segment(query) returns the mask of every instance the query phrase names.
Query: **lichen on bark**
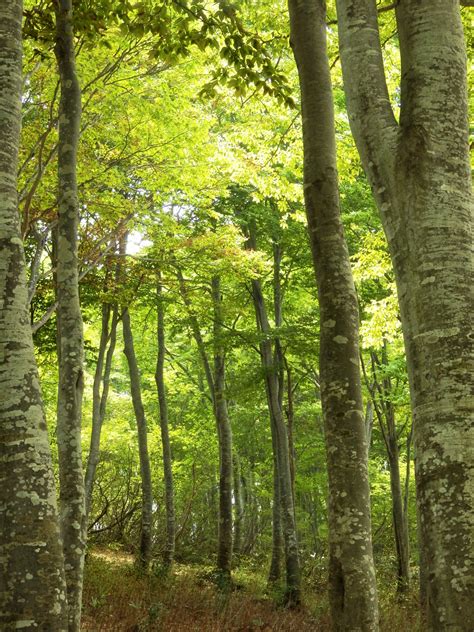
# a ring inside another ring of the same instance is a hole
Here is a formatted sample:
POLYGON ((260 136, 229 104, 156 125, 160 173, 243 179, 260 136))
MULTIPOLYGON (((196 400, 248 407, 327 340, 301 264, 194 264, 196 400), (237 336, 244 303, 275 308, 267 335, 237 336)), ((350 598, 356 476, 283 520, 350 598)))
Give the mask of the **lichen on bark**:
POLYGON ((473 216, 469 156, 466 81, 466 54, 458 1, 434 0, 430 3, 408 0, 397 3, 396 12, 401 58, 400 120, 398 124, 392 112, 385 80, 375 4, 372 0, 337 0, 340 49, 350 123, 361 158, 379 208, 394 265, 406 351, 414 426, 415 464, 421 555, 424 564, 422 593, 427 597, 428 630, 474 630, 474 383, 474 348, 472 320, 474 301, 472 240, 473 216))
POLYGON ((289 0, 291 44, 295 55, 300 81, 303 127, 304 163, 304 191, 310 241, 318 290, 320 314, 320 377, 329 484, 329 591, 334 630, 378 630, 378 609, 375 573, 372 550, 366 433, 361 392, 358 339, 358 310, 348 251, 340 215, 332 90, 326 44, 326 13, 324 0, 289 0))
POLYGON ((21 66, 22 46, 21 29, 22 1, 6 0, 0 6, 0 628, 5 631, 14 629, 63 631, 67 629, 65 581, 54 483, 48 438, 36 365, 28 310, 25 262, 18 217, 16 184, 21 113, 22 70, 21 66))

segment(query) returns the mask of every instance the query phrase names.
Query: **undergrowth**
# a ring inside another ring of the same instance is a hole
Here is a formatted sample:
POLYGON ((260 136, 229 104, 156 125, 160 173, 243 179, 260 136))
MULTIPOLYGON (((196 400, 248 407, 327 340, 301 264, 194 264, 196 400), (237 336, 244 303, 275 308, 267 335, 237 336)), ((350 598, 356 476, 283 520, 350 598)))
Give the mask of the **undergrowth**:
MULTIPOLYGON (((83 605, 83 631, 95 632, 304 632, 308 631, 326 632, 331 630, 325 591, 306 588, 302 606, 296 609, 288 610, 279 606, 279 588, 275 587, 268 591, 264 575, 241 568, 234 571, 232 589, 223 591, 215 581, 212 567, 175 564, 171 576, 158 571, 146 577, 135 568, 132 556, 115 551, 96 549, 89 553, 86 564, 83 605)), ((421 629, 418 622, 416 603, 410 596, 401 602, 381 595, 381 630, 393 632, 415 632, 421 629)))

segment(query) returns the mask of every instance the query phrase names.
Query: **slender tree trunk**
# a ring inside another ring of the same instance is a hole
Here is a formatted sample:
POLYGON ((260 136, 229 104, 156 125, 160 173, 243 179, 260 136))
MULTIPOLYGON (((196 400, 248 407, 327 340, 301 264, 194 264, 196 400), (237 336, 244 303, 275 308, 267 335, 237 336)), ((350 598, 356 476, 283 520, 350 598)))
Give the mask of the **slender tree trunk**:
POLYGON ((243 553, 246 555, 251 555, 253 548, 253 544, 255 540, 256 524, 258 517, 258 509, 255 502, 254 487, 254 470, 255 466, 252 461, 249 468, 248 475, 242 478, 244 494, 244 505, 246 509, 244 519, 245 536, 243 542, 243 553))
POLYGON ((61 526, 62 530, 68 600, 69 631, 75 632, 80 630, 84 557, 86 540, 85 494, 82 461, 81 433, 83 382, 83 344, 82 321, 79 297, 77 243, 78 239, 79 209, 77 182, 77 159, 81 114, 81 94, 75 66, 74 43, 71 0, 56 0, 56 40, 55 51, 60 78, 61 93, 59 107, 58 151, 58 208, 56 277, 59 378, 57 419, 57 434, 59 465, 61 526))
POLYGON ((466 55, 459 5, 455 0, 433 0, 429 3, 409 0, 397 3, 396 11, 402 66, 400 125, 391 110, 384 74, 375 2, 371 0, 337 0, 341 56, 351 126, 365 170, 378 203, 395 270, 407 358, 414 426, 415 460, 421 555, 425 568, 419 569, 426 580, 428 630, 474 630, 474 423, 474 349, 472 329, 474 298, 472 243, 473 213, 470 176, 466 84, 466 55))
MULTIPOLYGON (((399 463, 400 456, 399 447, 399 438, 395 420, 395 410, 392 398, 393 394, 392 381, 389 375, 385 374, 379 387, 382 397, 382 410, 385 417, 385 429, 382 429, 386 445, 389 462, 391 487, 393 523, 397 557, 397 592, 402 593, 408 589, 410 581, 409 556, 409 544, 408 521, 403 502, 403 495, 399 463)), ((378 369, 383 368, 386 373, 388 363, 387 342, 384 340, 381 359, 378 363, 378 369)), ((374 383, 378 384, 376 369, 375 356, 372 362, 374 383)), ((383 415, 380 415, 380 424, 384 423, 383 415)))
POLYGON ((242 553, 244 506, 244 499, 242 489, 242 484, 240 458, 234 449, 233 460, 233 479, 234 501, 235 512, 234 525, 234 533, 233 550, 234 556, 238 556, 242 553))
POLYGON ((391 446, 389 461, 392 504, 393 523, 397 557, 397 592, 401 593, 406 591, 409 585, 409 553, 408 526, 403 507, 403 498, 400 475, 399 464, 399 453, 396 441, 391 446))
MULTIPOLYGON (((283 544, 282 523, 282 514, 278 458, 278 447, 276 443, 276 433, 273 428, 272 433, 273 467, 273 489, 272 512, 272 554, 269 571, 268 580, 270 584, 278 582, 281 577, 281 569, 283 544)), ((278 329, 282 324, 282 297, 280 271, 282 254, 278 239, 273 241, 273 301, 275 325, 278 329)), ((279 336, 276 336, 274 342, 274 360, 278 376, 278 402, 281 409, 283 405, 284 376, 283 369, 283 354, 279 336)), ((291 471, 291 454, 290 456, 290 473, 291 471)), ((275 422, 271 421, 272 427, 275 422)))
POLYGON ((102 325, 98 356, 93 386, 92 423, 92 428, 90 446, 85 475, 85 494, 86 516, 89 516, 91 505, 93 488, 96 471, 100 456, 100 442, 102 426, 105 418, 113 356, 115 350, 118 319, 118 308, 105 303, 102 307, 102 325), (110 323, 110 314, 112 318, 110 323))
POLYGON ((124 345, 124 352, 126 356, 129 369, 131 392, 137 427, 140 465, 142 500, 141 527, 141 533, 139 563, 142 569, 147 572, 150 566, 152 554, 152 521, 153 503, 151 471, 148 447, 147 424, 141 394, 140 375, 136 358, 130 320, 129 309, 125 308, 122 313, 122 318, 124 345))
POLYGON ((163 470, 165 486, 166 528, 166 542, 163 559, 166 567, 171 568, 174 560, 175 542, 175 521, 173 475, 172 470, 172 457, 168 423, 168 412, 166 390, 164 375, 164 364, 166 352, 165 341, 165 329, 161 279, 158 272, 157 287, 157 361, 155 375, 155 379, 158 395, 160 414, 160 426, 162 443, 163 463, 163 470))
POLYGON ((286 367, 287 385, 287 417, 290 466, 290 470, 292 487, 293 501, 295 505, 295 481, 296 477, 295 464, 294 428, 294 413, 293 390, 292 371, 285 357, 284 362, 286 367))
POLYGON ((26 267, 17 206, 17 174, 21 111, 22 69, 22 2, 18 0, 6 0, 0 4, 0 317, 0 627, 4 630, 49 630, 53 632, 64 632, 67 628, 66 591, 60 534, 50 450, 34 353, 27 301, 26 267))
POLYGON ((376 414, 385 444, 389 465, 392 508, 392 517, 397 558, 397 592, 402 593, 408 589, 410 581, 409 568, 409 544, 408 521, 404 505, 399 463, 400 456, 398 443, 399 439, 395 418, 395 410, 393 402, 393 392, 392 381, 387 372, 388 364, 387 344, 384 340, 380 359, 375 352, 371 351, 372 376, 368 377, 364 367, 364 374, 368 390, 372 399, 372 404, 376 414))
POLYGON ((370 452, 371 442, 372 438, 373 424, 373 405, 370 399, 368 399, 366 404, 365 421, 366 434, 367 440, 367 444, 368 452, 370 452))
POLYGON ((224 579, 230 578, 230 574, 232 558, 232 436, 231 427, 228 415, 225 387, 225 373, 224 350, 222 343, 222 324, 220 281, 218 277, 212 278, 212 292, 214 316, 214 372, 211 367, 197 318, 194 313, 181 270, 177 268, 177 274, 181 296, 186 307, 192 332, 195 340, 204 370, 216 422, 219 446, 219 509, 217 566, 224 579))
POLYGON ((228 415, 225 382, 225 356, 222 339, 222 328, 223 322, 222 318, 220 282, 219 277, 213 277, 212 282, 212 288, 214 315, 214 407, 219 439, 219 520, 217 565, 219 571, 230 578, 232 555, 232 434, 230 422, 228 415))
POLYGON ((272 510, 272 550, 271 559, 268 577, 268 582, 273 585, 280 580, 281 576, 282 551, 283 543, 281 518, 282 514, 280 492, 279 470, 277 462, 277 448, 275 443, 276 437, 276 433, 272 430, 273 471, 273 487, 272 510))
MULTIPOLYGON (((286 580, 286 593, 285 597, 287 604, 291 606, 296 605, 300 602, 300 568, 298 556, 298 547, 291 477, 289 449, 287 430, 280 401, 278 367, 275 362, 270 336, 271 332, 260 282, 253 278, 252 285, 253 299, 256 313, 257 325, 265 337, 260 344, 261 363, 265 373, 265 381, 270 417, 272 436, 272 442, 278 474, 282 527, 285 552, 286 580)), ((254 228, 250 227, 249 232, 248 247, 256 250, 256 240, 254 228)))
POLYGON ((366 431, 361 391, 358 340, 358 310, 349 257, 340 215, 336 158, 333 101, 326 42, 326 14, 324 0, 289 0, 291 41, 300 77, 303 127, 305 203, 320 305, 320 362, 321 396, 324 421, 329 483, 329 587, 332 618, 335 630, 378 630, 377 592, 372 550, 366 431))
POLYGON ((306 509, 308 513, 310 518, 310 522, 311 530, 313 538, 313 543, 315 554, 319 551, 320 546, 319 525, 317 506, 316 499, 313 498, 313 494, 310 492, 306 497, 306 509))

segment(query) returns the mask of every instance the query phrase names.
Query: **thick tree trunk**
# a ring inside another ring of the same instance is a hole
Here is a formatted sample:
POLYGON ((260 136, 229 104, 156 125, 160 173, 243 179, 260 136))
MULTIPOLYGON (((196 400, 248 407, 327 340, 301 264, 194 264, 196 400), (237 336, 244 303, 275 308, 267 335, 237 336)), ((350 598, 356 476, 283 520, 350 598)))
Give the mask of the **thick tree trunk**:
POLYGON ((97 362, 93 386, 92 421, 92 428, 90 444, 85 476, 85 494, 86 516, 89 516, 92 499, 92 494, 96 471, 100 456, 100 442, 102 426, 105 418, 113 356, 115 350, 118 319, 118 308, 105 303, 102 307, 102 325, 97 362))
POLYGON ((228 415, 225 382, 225 354, 222 339, 222 318, 220 282, 219 277, 213 277, 212 282, 212 289, 214 317, 214 408, 219 440, 219 522, 217 567, 219 571, 230 578, 232 555, 232 434, 230 422, 228 415))
POLYGON ((149 569, 152 555, 152 521, 153 503, 151 471, 148 447, 147 424, 141 394, 140 375, 136 358, 130 320, 129 309, 125 308, 122 313, 123 336, 124 342, 124 352, 126 356, 129 369, 131 392, 137 427, 140 466, 142 498, 141 531, 139 562, 140 566, 146 573, 149 569))
POLYGON ((43 629, 58 632, 67 631, 66 593, 61 542, 50 451, 32 339, 27 302, 26 268, 17 207, 17 174, 21 111, 22 67, 22 40, 21 35, 22 1, 6 0, 0 4, 0 298, 0 607, 0 629, 5 630, 21 629, 27 631, 43 629))
POLYGON ((57 434, 59 465, 61 526, 62 530, 68 600, 69 631, 75 632, 80 629, 84 556, 86 539, 85 498, 81 438, 83 379, 83 345, 82 318, 79 299, 77 246, 79 218, 79 208, 77 184, 77 158, 81 113, 81 94, 75 66, 74 43, 72 23, 72 0, 58 0, 56 7, 56 40, 55 51, 60 77, 61 93, 59 107, 58 156, 58 218, 56 252, 56 277, 59 378, 57 414, 57 434))
POLYGON ((326 20, 325 3, 321 0, 289 0, 291 39, 300 79, 303 126, 305 203, 319 299, 321 328, 320 335, 320 362, 321 396, 324 421, 329 483, 330 600, 333 623, 336 630, 378 630, 377 592, 372 550, 366 432, 361 391, 358 340, 358 310, 349 257, 340 215, 332 90, 326 46, 326 20))
POLYGON ((162 443, 163 463, 163 471, 165 486, 166 530, 166 543, 163 558, 164 563, 167 568, 171 568, 174 560, 175 542, 175 521, 173 475, 172 470, 172 457, 168 421, 168 413, 166 389, 164 377, 164 364, 166 352, 165 342, 164 313, 160 275, 158 273, 157 286, 157 361, 155 375, 155 379, 158 395, 160 415, 160 427, 162 443))
POLYGON ((407 358, 414 424, 415 466, 420 533, 421 557, 425 566, 428 630, 474 630, 474 423, 474 349, 472 329, 474 298, 472 243, 473 218, 468 148, 465 45, 457 0, 434 0, 430 3, 408 0, 398 3, 396 12, 402 64, 401 106, 400 125, 396 123, 388 99, 381 54, 375 3, 371 0, 337 0, 342 65, 352 130, 367 174, 379 207, 395 270, 407 358), (370 78, 368 82, 360 82, 361 76, 370 78))

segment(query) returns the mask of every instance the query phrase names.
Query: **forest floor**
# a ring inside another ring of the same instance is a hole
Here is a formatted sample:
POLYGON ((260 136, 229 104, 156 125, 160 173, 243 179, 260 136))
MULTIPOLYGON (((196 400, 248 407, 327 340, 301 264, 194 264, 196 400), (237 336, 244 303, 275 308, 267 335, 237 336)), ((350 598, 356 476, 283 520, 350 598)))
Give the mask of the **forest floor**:
MULTIPOLYGON (((93 549, 89 554, 86 564, 83 607, 83 621, 82 630, 90 632, 307 632, 327 632, 331 631, 326 594, 323 586, 318 590, 305 590, 303 604, 300 608, 290 610, 279 607, 266 589, 264 576, 254 573, 238 570, 233 574, 237 589, 228 594, 223 594, 212 581, 209 567, 176 564, 172 577, 144 576, 137 572, 131 555, 106 549, 93 549)), ((417 632, 422 629, 419 623, 415 598, 408 598, 403 602, 395 601, 391 596, 381 600, 381 632, 417 632)))

